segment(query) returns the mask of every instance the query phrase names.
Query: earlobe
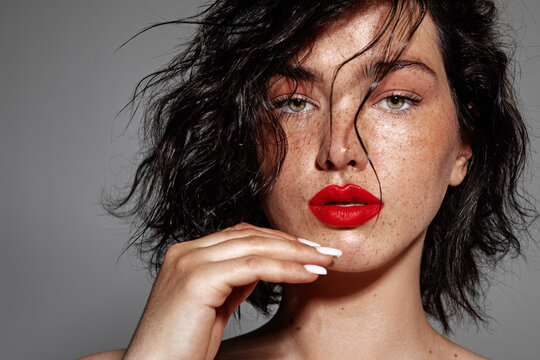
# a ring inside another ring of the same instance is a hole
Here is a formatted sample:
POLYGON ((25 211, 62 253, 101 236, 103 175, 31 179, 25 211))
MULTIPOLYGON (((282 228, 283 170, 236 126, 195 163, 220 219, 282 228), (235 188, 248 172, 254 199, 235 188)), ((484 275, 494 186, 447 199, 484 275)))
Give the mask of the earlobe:
POLYGON ((467 173, 469 161, 472 156, 472 151, 469 145, 464 145, 462 149, 458 155, 455 161, 450 178, 449 185, 452 186, 458 186, 462 182, 465 177, 467 173))

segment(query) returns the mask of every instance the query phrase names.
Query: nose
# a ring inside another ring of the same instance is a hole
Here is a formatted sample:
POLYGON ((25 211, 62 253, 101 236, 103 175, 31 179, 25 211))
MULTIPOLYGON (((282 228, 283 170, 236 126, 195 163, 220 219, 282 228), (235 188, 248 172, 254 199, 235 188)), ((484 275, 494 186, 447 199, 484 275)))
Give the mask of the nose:
POLYGON ((320 170, 331 171, 347 170, 360 171, 366 167, 369 162, 367 150, 364 140, 361 136, 362 134, 355 129, 355 113, 345 116, 345 111, 343 116, 337 115, 330 119, 328 131, 322 137, 317 157, 317 165, 320 170))

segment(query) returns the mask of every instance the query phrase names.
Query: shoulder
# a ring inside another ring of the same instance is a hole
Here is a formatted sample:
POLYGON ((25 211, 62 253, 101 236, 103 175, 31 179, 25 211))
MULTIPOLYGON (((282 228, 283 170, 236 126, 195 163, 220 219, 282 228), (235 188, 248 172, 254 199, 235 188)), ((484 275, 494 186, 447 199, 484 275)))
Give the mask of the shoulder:
POLYGON ((430 349, 430 354, 436 355, 437 358, 446 359, 469 360, 488 360, 488 359, 477 354, 441 336, 443 340, 437 345, 434 348, 432 353, 430 349))
POLYGON ((430 331, 424 334, 425 341, 421 353, 417 354, 417 358, 428 359, 440 359, 463 360, 489 360, 455 343, 441 334, 432 327, 430 331))
POLYGON ((77 360, 121 360, 125 352, 125 348, 120 350, 115 350, 97 353, 82 357, 77 360))

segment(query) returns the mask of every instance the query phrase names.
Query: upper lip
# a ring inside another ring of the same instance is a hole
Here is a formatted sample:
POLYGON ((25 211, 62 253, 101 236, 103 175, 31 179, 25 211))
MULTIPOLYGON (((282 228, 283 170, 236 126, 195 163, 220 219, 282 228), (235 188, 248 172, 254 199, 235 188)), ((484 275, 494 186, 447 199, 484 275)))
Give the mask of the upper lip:
POLYGON ((329 205, 356 205, 379 204, 382 202, 371 193, 359 186, 354 184, 348 184, 342 187, 337 185, 329 185, 320 191, 310 200, 309 204, 314 206, 329 205))

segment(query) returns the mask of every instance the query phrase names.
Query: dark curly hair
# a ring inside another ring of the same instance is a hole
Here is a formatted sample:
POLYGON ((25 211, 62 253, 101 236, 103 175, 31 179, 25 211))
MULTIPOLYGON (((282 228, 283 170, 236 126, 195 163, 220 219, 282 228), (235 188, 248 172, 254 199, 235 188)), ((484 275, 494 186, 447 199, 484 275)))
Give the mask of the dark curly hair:
MULTIPOLYGON (((141 160, 128 191, 119 200, 108 199, 106 207, 113 215, 134 219, 138 227, 127 247, 135 247, 153 269, 158 270, 168 247, 174 243, 198 238, 241 222, 269 227, 261 207, 261 201, 271 190, 286 154, 287 141, 272 103, 267 97, 268 81, 277 74, 295 79, 299 77, 298 54, 312 43, 319 34, 341 15, 368 1, 354 0, 317 1, 261 0, 217 0, 195 17, 157 24, 142 31, 159 26, 175 24, 196 24, 198 29, 192 40, 166 67, 146 77, 138 84, 131 104, 144 106, 141 160)), ((467 315, 476 321, 486 321, 487 317, 482 306, 486 271, 495 266, 505 254, 520 254, 519 230, 525 228, 534 209, 521 196, 517 186, 527 152, 527 130, 517 108, 509 70, 509 48, 501 43, 502 35, 497 30, 497 15, 493 1, 487 0, 392 0, 383 26, 368 47, 398 36, 408 41, 424 17, 430 15, 438 29, 439 41, 462 135, 471 144, 473 155, 466 178, 460 186, 449 188, 439 211, 428 230, 421 265, 421 293, 425 312, 440 321, 444 330, 449 331, 449 317, 467 315)), ((268 312, 268 305, 279 302, 280 286, 261 282, 248 300, 261 311, 268 312)), ((390 69, 382 68, 365 100, 390 69)), ((390 65, 399 58, 402 48, 388 52, 390 65)))

